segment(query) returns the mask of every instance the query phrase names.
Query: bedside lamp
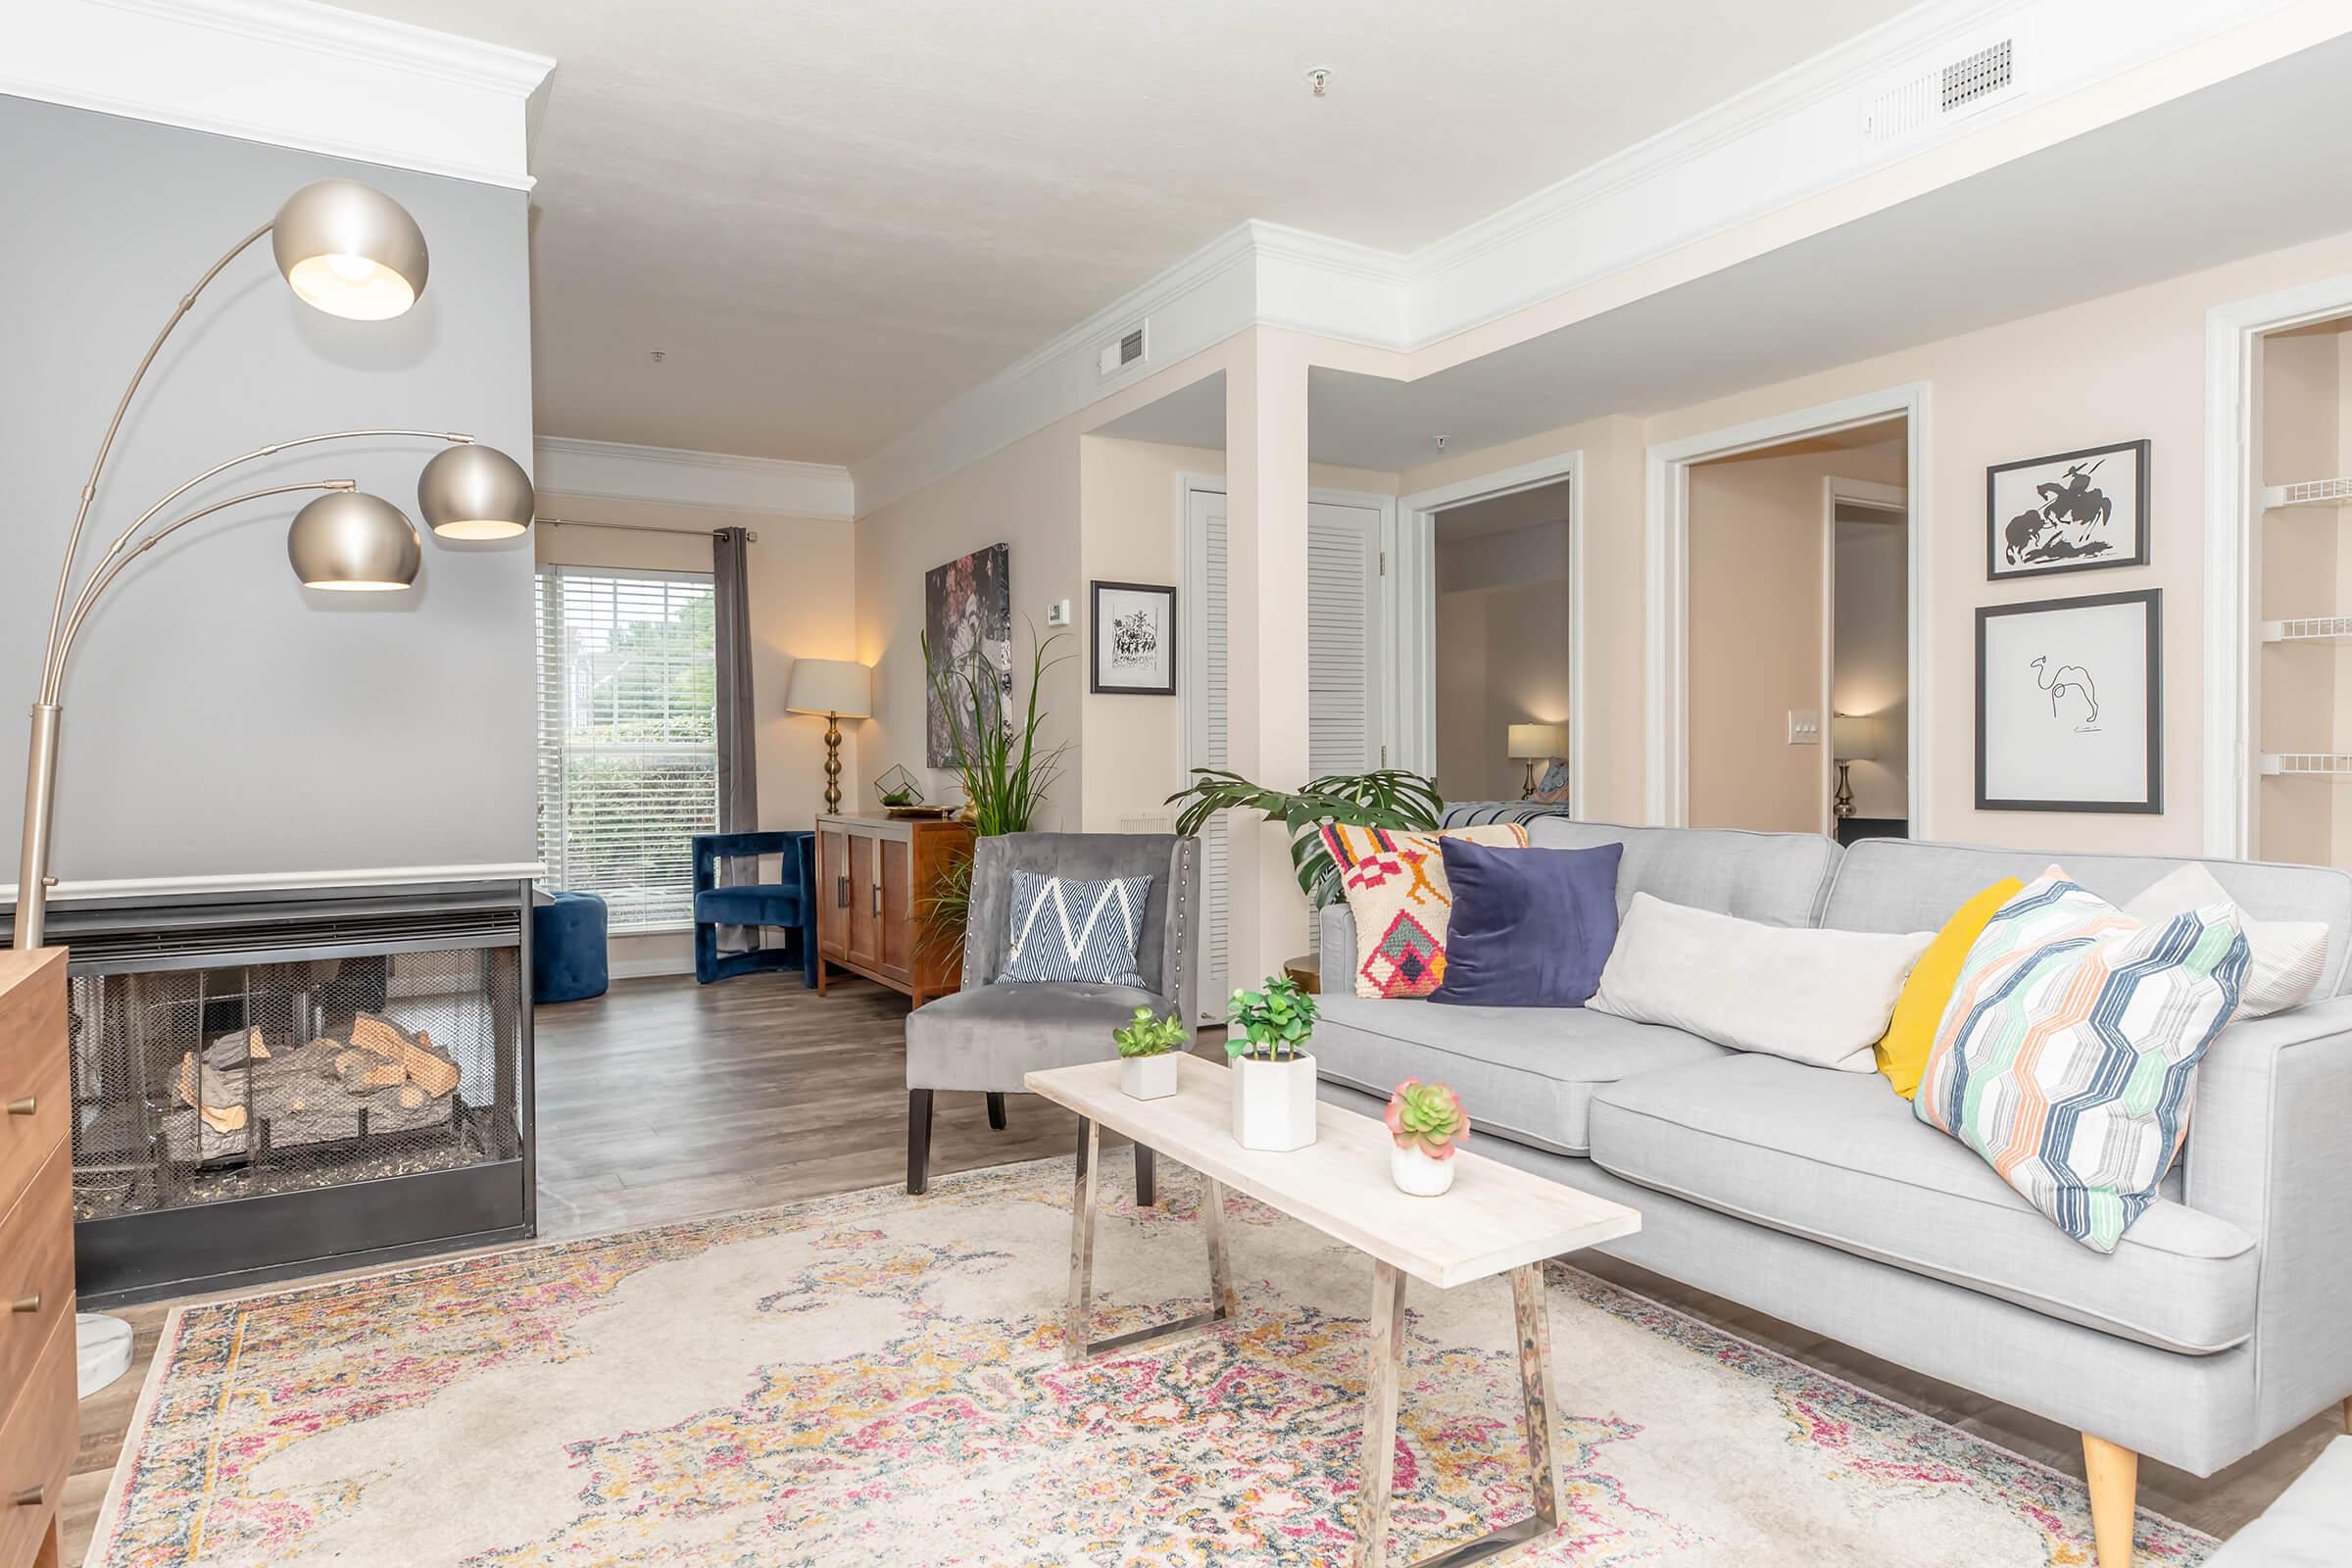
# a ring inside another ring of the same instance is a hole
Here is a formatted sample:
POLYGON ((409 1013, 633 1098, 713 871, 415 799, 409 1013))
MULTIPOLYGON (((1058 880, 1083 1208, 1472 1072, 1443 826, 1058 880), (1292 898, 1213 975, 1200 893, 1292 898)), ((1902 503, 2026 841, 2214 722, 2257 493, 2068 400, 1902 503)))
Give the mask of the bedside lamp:
POLYGON ((1526 767, 1522 799, 1532 798, 1536 792, 1536 762, 1566 755, 1567 725, 1554 723, 1520 723, 1507 726, 1507 752, 1508 759, 1523 761, 1526 767))
POLYGON ((787 712, 826 715, 825 814, 838 814, 841 800, 839 748, 842 738, 839 719, 870 717, 870 668, 856 662, 803 658, 795 660, 790 672, 784 706, 787 712))
POLYGON ((1879 752, 1880 726, 1877 716, 1837 713, 1833 715, 1832 738, 1833 755, 1837 764, 1838 778, 1834 804, 1835 815, 1841 820, 1854 816, 1855 809, 1848 771, 1851 761, 1873 760, 1879 752))

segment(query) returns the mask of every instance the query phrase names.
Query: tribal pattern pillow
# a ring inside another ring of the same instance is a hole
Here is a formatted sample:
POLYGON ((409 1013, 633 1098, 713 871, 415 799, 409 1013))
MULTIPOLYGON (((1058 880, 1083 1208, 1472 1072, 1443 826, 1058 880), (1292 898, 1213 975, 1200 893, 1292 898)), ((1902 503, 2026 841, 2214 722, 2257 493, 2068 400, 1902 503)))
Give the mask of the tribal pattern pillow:
POLYGON ((1147 876, 1094 880, 1067 879, 1016 869, 1011 872, 1010 948, 998 979, 999 983, 1089 983, 1142 987, 1136 955, 1152 878, 1147 876))
POLYGON ((2077 1241, 2111 1253, 2126 1229, 2147 1207, 2185 1139, 2197 1064, 2237 1005, 2250 961, 2236 908, 2226 902, 2143 925, 2051 868, 2000 907, 1972 945, 1936 1033, 1914 1103, 1916 1116, 1978 1151, 2007 1183, 2077 1241))
POLYGON ((1447 830, 1444 834, 1400 831, 1327 823, 1320 829, 1325 845, 1341 870, 1342 884, 1358 935, 1354 981, 1357 996, 1379 999, 1424 998, 1436 991, 1446 973, 1445 942, 1452 901, 1438 841, 1444 836, 1496 848, 1526 848, 1530 840, 1523 824, 1510 823, 1447 830))

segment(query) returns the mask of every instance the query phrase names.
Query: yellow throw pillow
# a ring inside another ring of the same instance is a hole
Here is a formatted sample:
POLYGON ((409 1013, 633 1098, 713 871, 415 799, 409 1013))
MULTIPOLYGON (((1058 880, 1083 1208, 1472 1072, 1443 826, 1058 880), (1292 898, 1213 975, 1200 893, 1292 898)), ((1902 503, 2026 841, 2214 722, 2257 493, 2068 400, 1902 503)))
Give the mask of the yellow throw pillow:
POLYGON ((1955 990, 1965 960, 1980 934, 1999 909, 2025 888, 2022 880, 2012 877, 1992 884, 1968 900, 1946 922, 1911 971, 1899 995, 1886 1031, 1875 1048, 1877 1066, 1903 1099, 1914 1099, 1934 1045, 1940 1018, 1955 990))

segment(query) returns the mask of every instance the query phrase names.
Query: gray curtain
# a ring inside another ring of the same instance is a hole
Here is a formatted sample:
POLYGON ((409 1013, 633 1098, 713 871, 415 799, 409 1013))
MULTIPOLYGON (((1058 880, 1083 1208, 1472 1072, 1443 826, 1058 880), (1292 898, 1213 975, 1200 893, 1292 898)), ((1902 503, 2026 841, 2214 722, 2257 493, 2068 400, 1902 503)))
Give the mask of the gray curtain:
MULTIPOLYGON (((723 833, 757 831, 759 826, 752 633, 748 592, 747 530, 730 526, 713 531, 713 588, 718 795, 718 828, 723 833)), ((745 928, 722 928, 721 946, 743 948, 759 945, 759 931, 745 928)), ((732 860, 719 861, 718 882, 758 881, 757 863, 739 878, 732 860)))

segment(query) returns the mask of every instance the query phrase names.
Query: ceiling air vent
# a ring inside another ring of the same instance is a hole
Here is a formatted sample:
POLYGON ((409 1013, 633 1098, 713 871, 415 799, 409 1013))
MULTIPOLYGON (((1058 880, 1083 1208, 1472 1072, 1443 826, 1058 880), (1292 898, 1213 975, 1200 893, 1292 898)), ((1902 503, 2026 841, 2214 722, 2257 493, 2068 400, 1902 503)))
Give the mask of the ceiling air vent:
POLYGON ((2012 36, 2001 36, 1965 50, 1932 69, 1910 71, 1866 100, 1862 118, 1862 138, 1869 148, 1882 149, 1915 138, 1934 126, 1982 110, 2012 95, 2020 89, 2018 40, 2012 36))
POLYGON ((1148 359, 1147 322, 1139 322, 1101 350, 1099 358, 1100 373, 1109 377, 1130 366, 1148 359))

